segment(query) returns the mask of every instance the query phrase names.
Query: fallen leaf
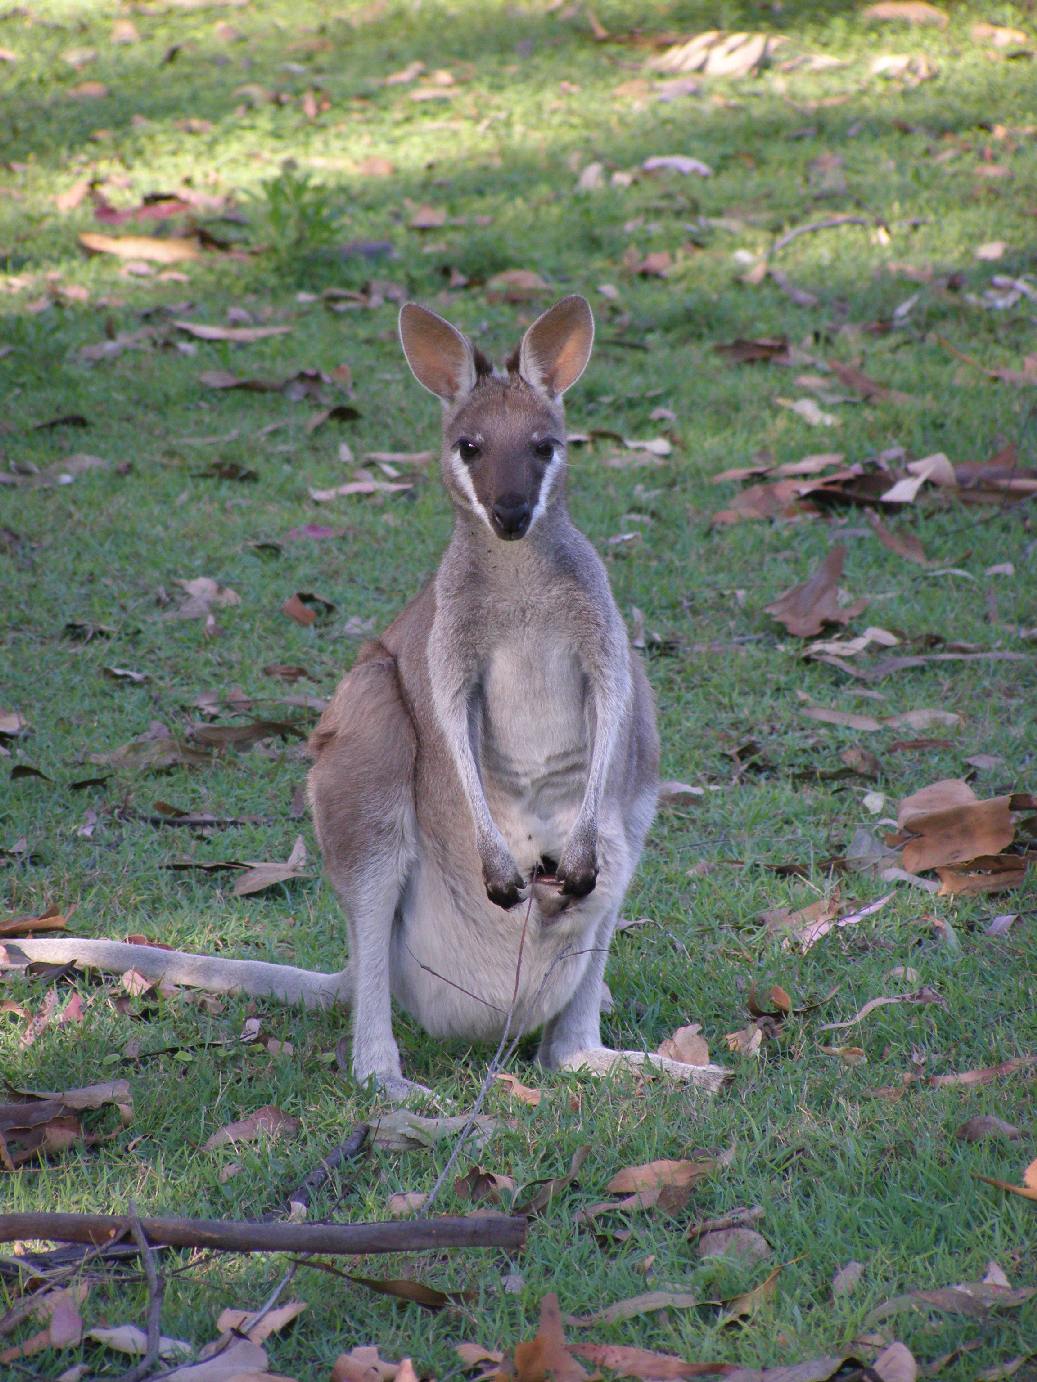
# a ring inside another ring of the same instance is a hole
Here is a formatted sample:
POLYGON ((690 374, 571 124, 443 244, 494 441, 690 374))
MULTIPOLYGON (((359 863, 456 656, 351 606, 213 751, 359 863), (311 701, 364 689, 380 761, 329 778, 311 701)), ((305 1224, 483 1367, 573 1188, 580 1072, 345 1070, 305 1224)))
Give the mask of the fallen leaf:
POLYGON ((741 1055, 759 1055, 763 1041, 763 1030, 755 1023, 745 1028, 725 1035, 725 1042, 730 1050, 741 1055))
MULTIPOLYGON (((752 339, 738 338, 729 343, 714 345, 712 350, 737 363, 748 363, 776 361, 780 363, 789 363, 789 339, 784 336, 752 339)), ((751 467, 736 471, 725 472, 722 476, 713 477, 715 483, 725 479, 741 478, 743 475, 765 473, 768 467, 759 468, 751 467)))
POLYGON ((559 1176, 534 1181, 523 1187, 523 1195, 513 1207, 513 1213, 530 1216, 541 1213, 550 1203, 554 1196, 572 1185, 576 1179, 591 1150, 590 1145, 582 1144, 576 1148, 572 1155, 568 1169, 559 1176), (528 1195, 528 1191, 535 1189, 535 1193, 528 1195))
POLYGON ((180 619, 207 618, 214 607, 227 607, 240 605, 241 599, 237 592, 228 587, 221 586, 209 576, 190 579, 177 579, 176 583, 185 591, 185 597, 180 606, 174 611, 165 615, 165 619, 180 619))
POLYGON ((950 865, 936 868, 940 883, 937 895, 944 896, 972 895, 1003 892, 1021 887, 1025 883, 1028 872, 1028 860, 1022 856, 1010 854, 981 855, 965 863, 950 865))
POLYGON ((876 513, 869 511, 868 520, 879 541, 890 551, 920 566, 927 567, 932 565, 925 553, 920 541, 913 533, 900 531, 894 532, 887 527, 876 513))
POLYGON ((840 419, 833 414, 823 411, 815 400, 810 398, 790 399, 776 397, 774 401, 779 405, 795 413, 811 426, 835 427, 840 425, 840 419))
POLYGON ((903 868, 915 873, 945 865, 965 863, 982 855, 996 855, 1013 841, 1015 831, 1011 818, 1011 797, 1007 795, 980 802, 964 779, 943 779, 904 798, 898 807, 897 824, 905 839, 902 857, 903 868))
POLYGON ((896 1341, 883 1350, 875 1360, 871 1370, 881 1382, 916 1382, 918 1375, 918 1366, 913 1356, 903 1343, 896 1341))
MULTIPOLYGON (((0 1364, 13 1363, 49 1348, 69 1348, 79 1344, 83 1335, 83 1323, 79 1309, 86 1297, 89 1287, 86 1281, 70 1287, 43 1291, 33 1299, 29 1313, 33 1319, 46 1325, 42 1330, 0 1352, 0 1364)), ((24 1369, 31 1376, 43 1376, 37 1372, 24 1369)), ((2 1147, 0 1143, 0 1164, 3 1164, 2 1147)))
POLYGON ((794 586, 765 607, 766 612, 783 624, 791 634, 801 637, 814 637, 827 623, 845 624, 862 611, 868 601, 859 600, 844 609, 838 602, 838 584, 842 576, 846 550, 844 546, 838 545, 829 550, 822 562, 806 581, 794 586))
POLYGON ((904 1003, 923 1005, 933 1004, 946 1007, 946 1000, 929 986, 924 986, 916 991, 908 994, 878 997, 869 1001, 852 1017, 846 1021, 822 1024, 818 1026, 817 1031, 840 1030, 857 1024, 873 1011, 888 1005, 904 1003))
POLYGON ((517 1186, 514 1178, 486 1170, 483 1166, 476 1165, 471 1167, 466 1175, 455 1178, 454 1191, 459 1198, 469 1200, 474 1203, 486 1202, 500 1203, 505 1192, 513 1197, 517 1186))
POLYGON ((956 472, 944 453, 936 453, 920 460, 908 463, 907 469, 910 473, 909 477, 902 478, 879 496, 882 502, 890 504, 904 504, 913 502, 922 486, 928 482, 939 486, 952 487, 957 486, 956 472))
POLYGON ((391 1382, 398 1377, 403 1363, 393 1363, 382 1359, 377 1348, 373 1346, 357 1346, 348 1353, 340 1354, 333 1365, 332 1382, 391 1382))
POLYGON ((833 1046, 820 1044, 818 1048, 821 1053, 838 1058, 846 1066, 853 1068, 867 1063, 867 1057, 863 1048, 852 1046, 833 1046))
POLYGON ((27 1162, 62 1151, 80 1140, 88 1147, 107 1140, 115 1133, 85 1133, 80 1113, 112 1106, 118 1111, 121 1126, 128 1125, 132 1117, 133 1100, 128 1082, 119 1080, 60 1092, 12 1090, 16 1101, 0 1104, 0 1166, 9 1171, 27 1162))
POLYGON ((606 1308, 590 1315, 565 1317, 565 1323, 582 1328, 600 1324, 611 1324, 669 1308, 690 1309, 699 1304, 699 1299, 691 1293, 659 1290, 616 1301, 606 1308))
POLYGON ((615 1194, 626 1194, 670 1186, 690 1186, 717 1169, 718 1163, 713 1157, 702 1160, 661 1160, 625 1168, 612 1177, 606 1186, 607 1192, 615 1194))
POLYGON ((109 254, 124 259, 170 264, 193 261, 201 258, 202 250, 197 238, 174 237, 128 236, 115 237, 93 232, 81 232, 77 238, 82 248, 93 254, 109 254))
POLYGON ((762 1235, 749 1228, 736 1227, 704 1233, 698 1238, 694 1250, 701 1257, 727 1257, 743 1263, 752 1264, 765 1260, 772 1255, 772 1249, 762 1235))
POLYGON ((833 1297, 849 1294, 860 1282, 864 1274, 865 1269, 862 1263, 855 1261, 851 1261, 836 1271, 832 1280, 831 1291, 833 1297))
POLYGON ((575 1360, 566 1345, 557 1295, 550 1293, 541 1299, 539 1330, 533 1340, 517 1344, 514 1351, 513 1367, 508 1370, 517 1382, 544 1382, 549 1377, 555 1382, 581 1382, 588 1377, 586 1370, 575 1360))
POLYGON ((709 30, 692 36, 666 49, 649 63, 651 69, 672 74, 698 72, 709 76, 740 77, 761 70, 768 62, 773 52, 787 40, 783 35, 755 32, 729 32, 721 30, 709 30))
POLYGON ((705 789, 673 780, 669 780, 660 783, 657 798, 659 805, 688 805, 701 798, 705 795, 705 789))
POLYGON ((665 171, 672 171, 685 175, 694 175, 702 177, 711 177, 713 171, 711 167, 702 161, 686 155, 669 155, 653 156, 644 160, 641 166, 646 172, 665 171))
POLYGON ((989 42, 995 47, 1001 48, 1019 45, 1026 45, 1029 41, 1029 36, 1022 30, 981 21, 971 25, 970 34, 973 40, 978 43, 989 42))
POLYGON ((35 932, 67 929, 67 918, 57 907, 53 906, 38 914, 26 914, 9 917, 0 921, 0 938, 9 937, 28 936, 35 932))
MULTIPOLYGON (((515 1075, 505 1072, 499 1072, 494 1076, 495 1080, 505 1085, 510 1096, 532 1107, 538 1106, 542 1100, 542 1091, 522 1084, 515 1075)), ((1 927, 0 934, 4 934, 1 927)))
POLYGON ((687 1064, 701 1066, 708 1065, 710 1061, 708 1046, 706 1040, 698 1034, 701 1030, 700 1023, 679 1027, 670 1037, 663 1040, 657 1049, 657 1054, 687 1064))
POLYGON ((876 400, 902 405, 912 404, 915 400, 911 396, 879 383, 855 366, 835 360, 828 360, 828 367, 844 386, 860 394, 867 400, 876 400))
POLYGON ((897 21, 920 26, 930 25, 943 29, 948 25, 948 16, 934 5, 922 0, 881 0, 864 8, 862 12, 864 18, 877 21, 897 21))
POLYGON ((269 1374, 267 1366, 267 1354, 263 1348, 246 1339, 239 1339, 224 1347, 217 1342, 206 1348, 220 1347, 220 1351, 164 1375, 163 1382, 260 1382, 267 1378, 272 1382, 285 1382, 285 1379, 269 1374))
POLYGON ((540 275, 534 271, 522 269, 513 269, 497 273, 487 280, 484 291, 487 301, 492 302, 500 301, 518 303, 534 299, 550 291, 550 287, 540 275))
POLYGON ((782 1269, 780 1264, 757 1286, 725 1303, 726 1309, 717 1322, 722 1326, 748 1319, 759 1311, 768 1300, 776 1294, 778 1277, 782 1269))
POLYGON ((404 1217, 420 1211, 428 1199, 428 1194, 424 1192, 397 1192, 389 1197, 387 1204, 387 1211, 393 1217, 404 1217))
POLYGON ((243 866, 244 870, 236 880, 233 891, 236 896, 246 896, 262 891, 274 885, 292 880, 311 876, 307 868, 307 852, 302 835, 296 838, 288 860, 271 862, 249 861, 243 866))
MULTIPOLYGON (((1011 1193, 1037 1202, 1037 1160, 1033 1160, 1023 1173, 1023 1184, 1019 1186, 999 1180, 979 1175, 980 1180, 1011 1193)), ((1027 1291, 1027 1296, 1033 1295, 1035 1291, 1031 1289, 1027 1291)))
POLYGON ((293 1300, 264 1312, 252 1312, 231 1308, 223 1309, 217 1320, 217 1328, 222 1334, 233 1333, 247 1337, 253 1344, 262 1344, 271 1334, 280 1332, 308 1307, 302 1300, 293 1300))
POLYGON ((209 1151, 228 1144, 232 1145, 240 1141, 255 1141, 264 1136, 296 1135, 302 1127, 300 1119, 285 1113, 273 1104, 263 1106, 247 1117, 224 1125, 203 1144, 202 1151, 209 1151))
POLYGON ((887 1300, 868 1313, 865 1323, 869 1326, 906 1309, 928 1309, 941 1313, 960 1314, 977 1319, 986 1319, 993 1311, 1018 1307, 1037 1294, 1037 1287, 1011 1289, 984 1282, 971 1282, 940 1288, 914 1290, 887 1300))
MULTIPOLYGON (((85 1338, 118 1352, 134 1355, 144 1355, 147 1351, 147 1333, 138 1326, 131 1323, 107 1328, 95 1327, 85 1332, 85 1338)), ((194 1353, 194 1346, 186 1341, 160 1336, 158 1352, 160 1358, 192 1357, 194 1353)))
POLYGON ((954 1137, 967 1142, 977 1142, 989 1138, 1001 1138, 1012 1140, 1022 1137, 1023 1133, 1020 1129, 1000 1118, 992 1115, 977 1115, 967 1120, 958 1127, 954 1137))
POLYGON ((599 1368, 603 1368, 622 1377, 638 1379, 642 1382, 667 1382, 671 1380, 703 1376, 723 1376, 737 1372, 732 1364, 703 1362, 689 1363, 676 1356, 626 1345, 578 1343, 568 1345, 570 1351, 599 1368))
MULTIPOLYGON (((469 1124, 469 1119, 464 1115, 424 1118, 405 1109, 398 1109, 379 1117, 372 1127, 370 1135, 371 1144, 385 1150, 402 1151, 431 1149, 442 1139, 458 1133, 469 1124)), ((498 1127, 496 1119, 480 1114, 475 1121, 475 1131, 472 1138, 474 1145, 481 1146, 498 1127)))
POLYGON ((173 325, 188 334, 201 340, 249 343, 289 333, 293 328, 288 325, 264 326, 229 326, 201 324, 175 318, 173 325))

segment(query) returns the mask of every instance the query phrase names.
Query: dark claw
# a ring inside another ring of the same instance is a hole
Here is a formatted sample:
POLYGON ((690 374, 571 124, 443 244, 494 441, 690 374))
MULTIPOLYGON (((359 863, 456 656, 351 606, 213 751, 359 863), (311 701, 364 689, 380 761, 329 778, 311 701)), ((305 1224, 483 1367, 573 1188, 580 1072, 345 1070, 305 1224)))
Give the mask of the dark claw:
POLYGON ((560 873, 562 886, 561 890, 564 895, 575 898, 581 898, 593 891, 596 885, 597 869, 592 869, 570 874, 566 873, 560 873))
POLYGON ((522 878, 517 875, 505 882, 486 880, 486 890, 489 900, 503 909, 507 910, 515 906, 521 899, 522 878))

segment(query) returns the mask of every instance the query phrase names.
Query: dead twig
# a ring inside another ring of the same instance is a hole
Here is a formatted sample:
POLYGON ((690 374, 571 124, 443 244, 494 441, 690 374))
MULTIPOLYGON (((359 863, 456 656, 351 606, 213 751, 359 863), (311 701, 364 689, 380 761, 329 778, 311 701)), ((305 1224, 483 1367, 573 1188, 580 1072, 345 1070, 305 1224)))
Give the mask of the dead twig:
POLYGON ((335 1169, 342 1164, 356 1159, 364 1150, 370 1130, 368 1124, 359 1124, 346 1140, 333 1149, 305 1177, 299 1186, 288 1197, 289 1210, 293 1210, 298 1206, 308 1208, 313 1194, 323 1187, 335 1169))
POLYGON ((157 1268, 155 1253, 149 1242, 136 1209, 136 1205, 131 1201, 129 1205, 129 1222, 130 1232, 139 1252, 148 1287, 148 1305, 146 1321, 146 1347, 144 1355, 138 1363, 122 1375, 119 1382, 142 1382, 150 1374, 160 1358, 161 1331, 161 1315, 164 1292, 164 1281, 157 1268))
MULTIPOLYGON (((302 1224, 167 1218, 147 1218, 139 1221, 151 1244, 184 1247, 201 1247, 236 1252, 315 1252, 336 1255, 355 1255, 477 1247, 518 1248, 525 1242, 525 1221, 506 1215, 482 1215, 373 1223, 335 1224, 302 1224)), ((130 1217, 88 1214, 32 1212, 0 1214, 0 1242, 22 1239, 48 1239, 64 1242, 104 1243, 117 1235, 132 1232, 130 1217)))
POLYGON ((871 217, 846 213, 795 227, 777 239, 769 252, 774 255, 800 236, 846 225, 858 225, 865 226, 882 225, 881 220, 871 217))

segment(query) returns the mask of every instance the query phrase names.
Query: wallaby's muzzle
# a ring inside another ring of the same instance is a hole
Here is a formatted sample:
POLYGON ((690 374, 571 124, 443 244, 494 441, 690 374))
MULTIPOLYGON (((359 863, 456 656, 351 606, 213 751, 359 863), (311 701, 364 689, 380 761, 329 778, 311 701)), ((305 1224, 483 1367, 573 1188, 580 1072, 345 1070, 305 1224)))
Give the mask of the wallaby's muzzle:
POLYGON ((529 529, 532 512, 531 505, 525 497, 516 493, 506 493, 493 503, 490 511, 492 527, 497 536, 505 540, 516 540, 522 538, 529 529))

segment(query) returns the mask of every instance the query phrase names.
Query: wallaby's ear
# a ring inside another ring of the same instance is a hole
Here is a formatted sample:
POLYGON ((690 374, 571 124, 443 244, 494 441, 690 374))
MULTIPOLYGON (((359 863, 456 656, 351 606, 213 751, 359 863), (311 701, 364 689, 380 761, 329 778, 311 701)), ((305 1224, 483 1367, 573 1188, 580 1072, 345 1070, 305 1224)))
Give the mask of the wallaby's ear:
POLYGON ((538 318, 526 331, 519 350, 519 373, 532 387, 553 397, 561 395, 580 378, 589 360, 594 340, 594 320, 589 304, 581 295, 571 295, 562 299, 538 318))
POLYGON ((417 381, 446 403, 454 402, 471 391, 476 381, 476 371, 473 351, 468 341, 454 326, 433 311, 409 301, 402 306, 399 317, 399 334, 406 359, 417 381))

